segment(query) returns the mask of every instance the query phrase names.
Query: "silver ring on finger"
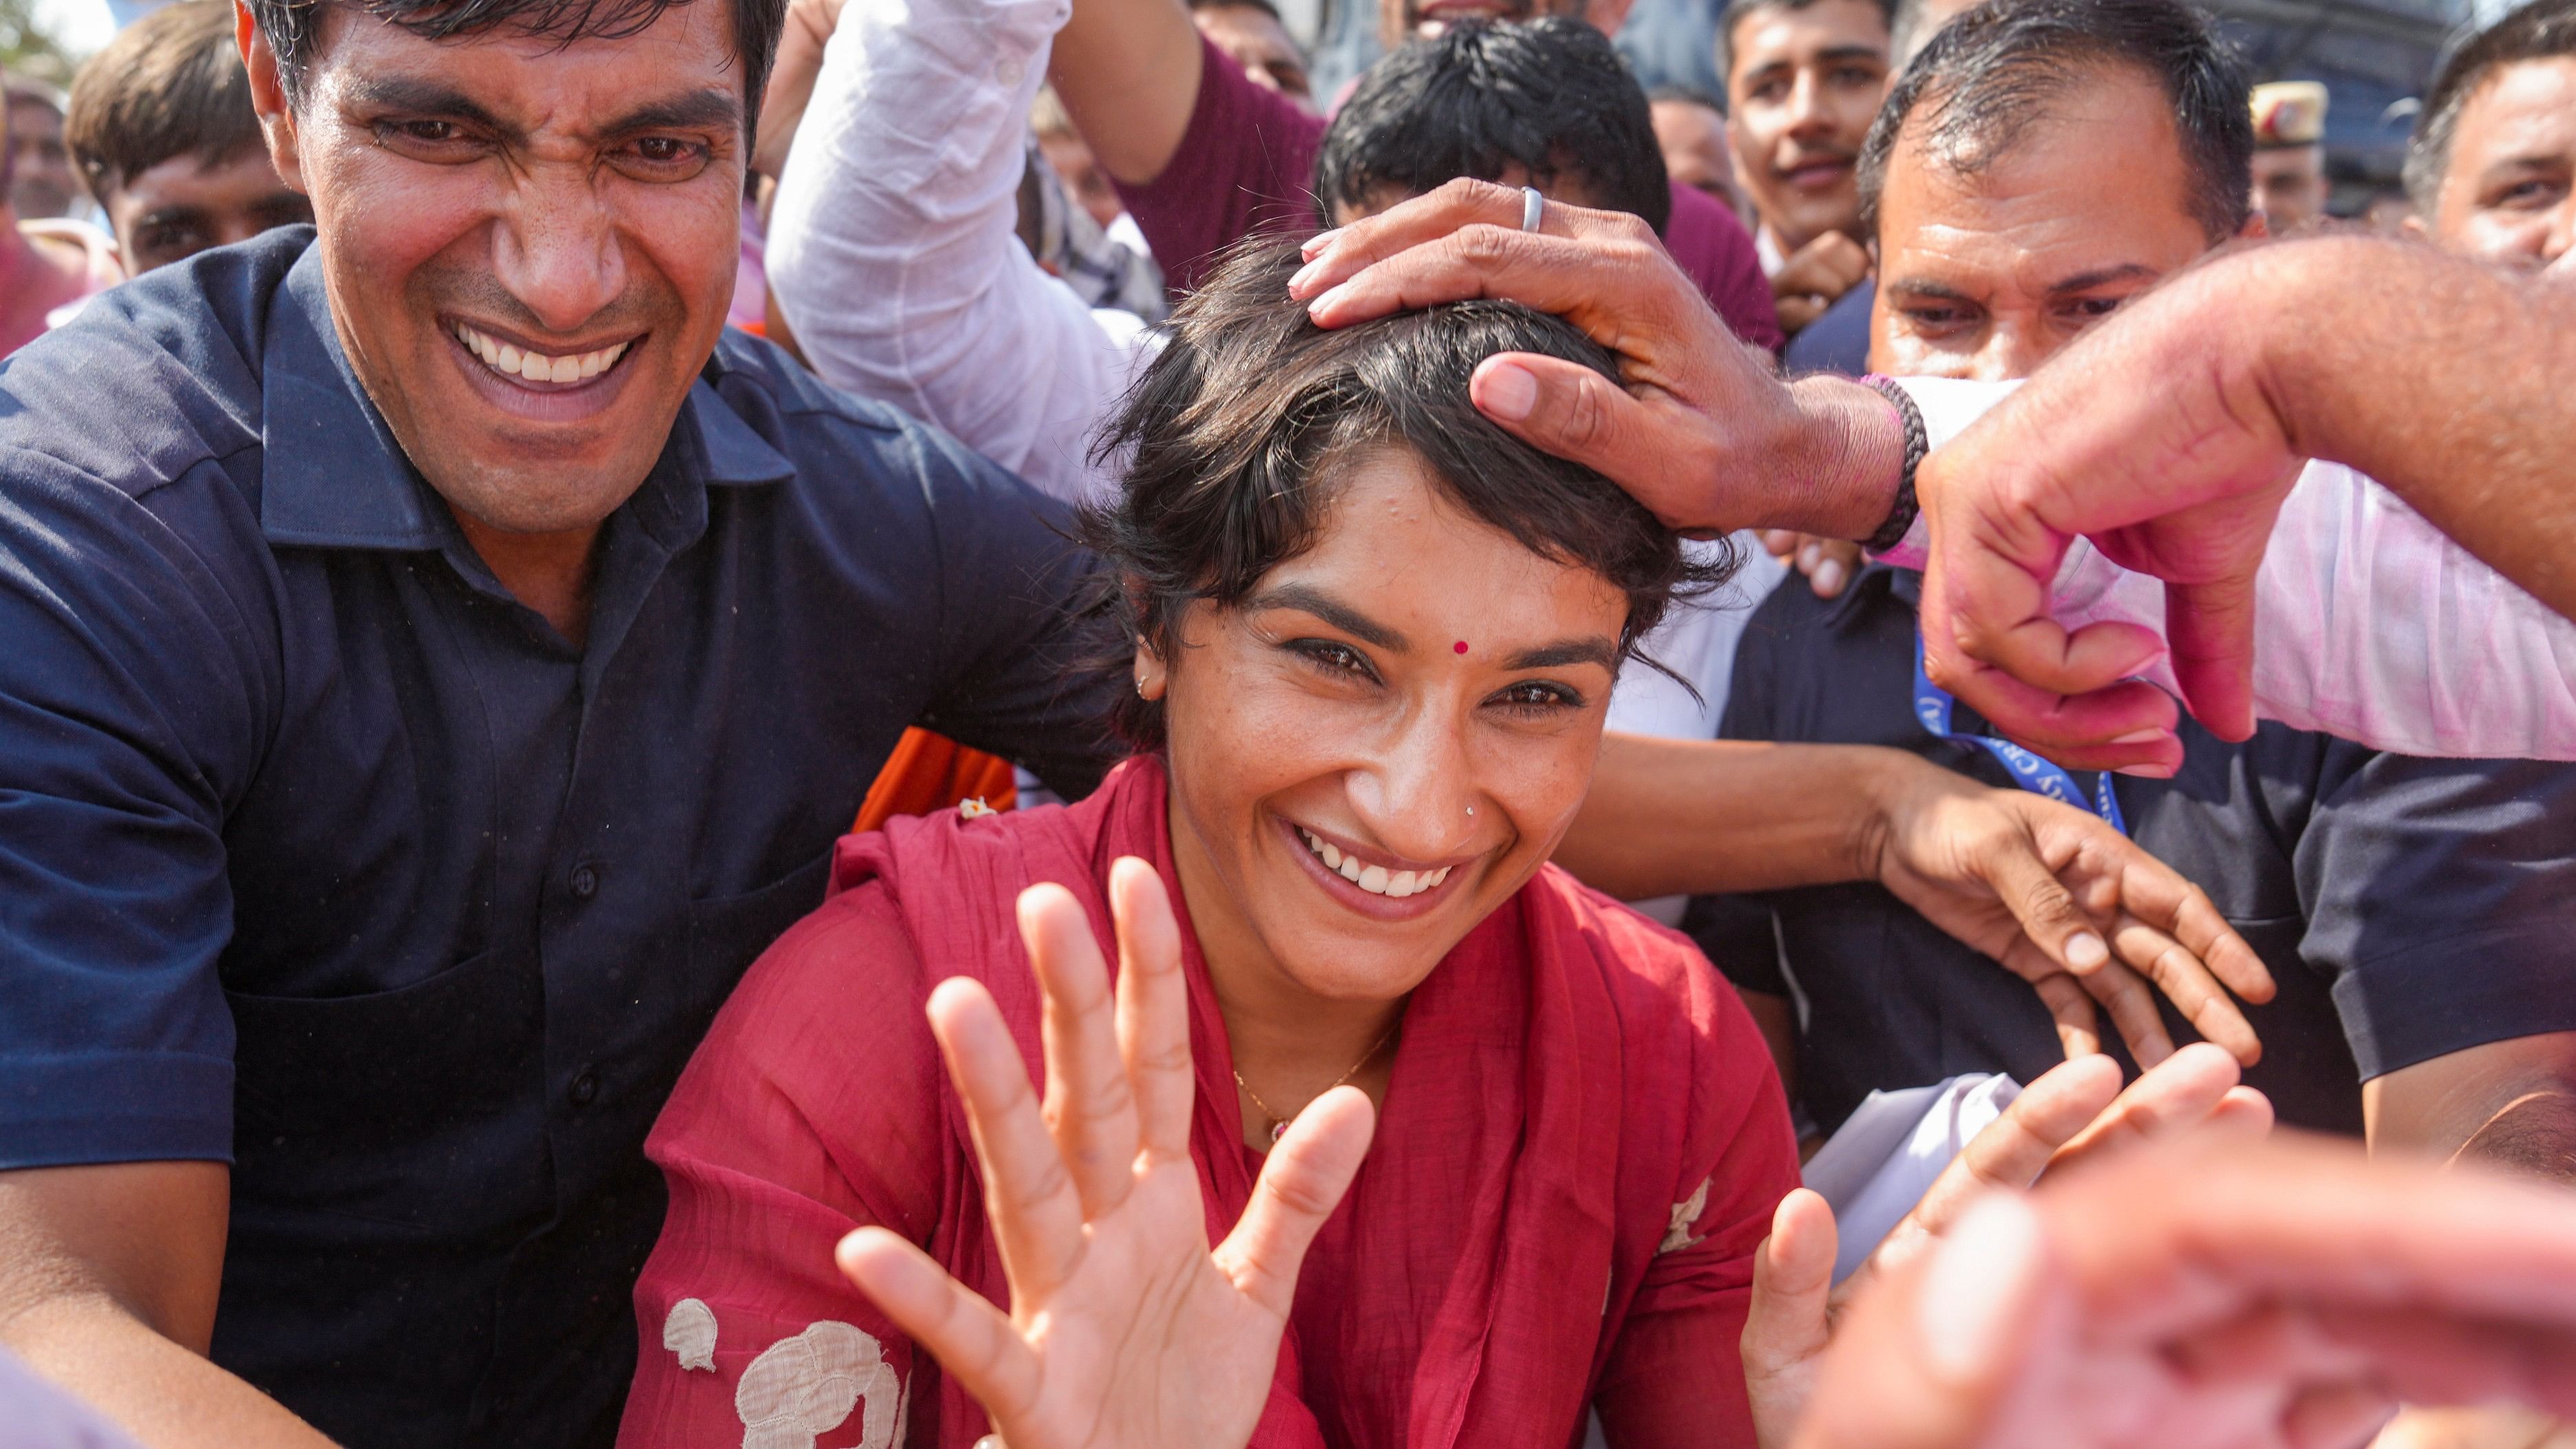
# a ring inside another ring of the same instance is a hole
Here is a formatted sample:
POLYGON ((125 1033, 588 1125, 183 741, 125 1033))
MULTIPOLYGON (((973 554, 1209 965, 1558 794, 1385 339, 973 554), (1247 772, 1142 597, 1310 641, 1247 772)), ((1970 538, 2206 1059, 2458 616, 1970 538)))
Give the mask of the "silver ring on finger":
POLYGON ((1536 188, 1525 185, 1522 189, 1524 198, 1524 210, 1520 229, 1524 232, 1535 233, 1542 229, 1547 198, 1536 188))

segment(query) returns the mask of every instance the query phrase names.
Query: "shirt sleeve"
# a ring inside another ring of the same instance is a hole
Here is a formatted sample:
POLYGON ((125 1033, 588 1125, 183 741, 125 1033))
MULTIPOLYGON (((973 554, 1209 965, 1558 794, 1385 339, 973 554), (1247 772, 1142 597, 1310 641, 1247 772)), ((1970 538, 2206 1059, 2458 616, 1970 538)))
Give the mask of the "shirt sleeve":
POLYGON ((1110 705, 1123 681, 1097 666, 1119 652, 1115 627, 1096 609, 1097 560, 1073 542, 1071 511, 941 434, 914 428, 904 439, 918 454, 897 464, 898 472, 920 478, 929 504, 935 550, 936 654, 945 681, 917 722, 963 744, 1025 765, 1066 800, 1082 798, 1123 752, 1109 728, 1110 705))
POLYGON ((2576 813, 2576 767, 2532 762, 2416 759, 2337 744, 2328 748, 2315 809, 2295 848, 2294 865, 2308 922, 2301 953, 2331 977, 2334 999, 2362 1079, 2505 1038, 2576 1029, 2576 846, 2564 826, 2576 813))
MULTIPOLYGON (((2338 464, 2311 463, 2286 498, 2257 576, 2255 708, 2264 717, 2406 755, 2576 761, 2576 627, 2460 547, 2383 486, 2338 464)), ((2053 612, 2069 628, 2112 620, 2163 630, 2165 597, 2161 581, 2117 567, 2084 540, 2075 541, 2054 585, 2053 612)), ((2010 385, 1907 379, 1936 449, 2008 393, 2010 385)), ((1900 566, 1920 567, 1926 555, 1920 519, 1904 541, 1880 558, 1900 566)), ((2146 677, 2178 693, 2169 665, 2161 661, 2146 677)))
POLYGON ((1123 393, 1138 355, 1131 330, 1115 336, 1067 285, 1043 273, 1015 234, 1028 108, 1045 73, 1052 37, 1070 12, 1066 0, 853 0, 827 45, 822 68, 775 198, 767 256, 769 282, 805 356, 825 380, 932 422, 1054 496, 1080 502, 1113 481, 1089 454, 1098 426, 1123 393))
POLYGON ((1776 354, 1788 339, 1778 320, 1775 300, 1750 234, 1735 214, 1702 190, 1678 183, 1669 183, 1673 200, 1665 237, 1667 248, 1739 340, 1776 354))
POLYGON ((1179 147, 1157 178, 1141 186, 1119 185, 1118 190, 1176 294, 1197 288, 1222 250, 1244 236, 1275 231, 1304 234, 1320 224, 1312 193, 1314 168, 1326 123, 1279 94, 1251 82, 1239 65, 1202 37, 1201 77, 1196 102, 1179 147))
POLYGON ((646 1145, 669 1184, 669 1214, 636 1288, 639 1364, 618 1442, 622 1449, 702 1449, 708 1445, 842 1443, 900 1445, 922 1357, 886 1317, 834 1267, 833 1246, 854 1228, 874 1224, 926 1243, 937 1219, 941 1125, 935 1049, 918 1007, 917 955, 882 888, 871 884, 837 898, 786 935, 753 966, 690 1063, 646 1145))
POLYGON ((1712 1029, 1698 1036, 1688 1137, 1668 1229, 1621 1326, 1595 1399, 1612 1443, 1624 1446, 1752 1446, 1755 1442, 1740 1356, 1755 1252, 1768 1233, 1778 1202, 1798 1185, 1797 1148, 1780 1085, 1758 1031, 1731 992, 1712 991, 1712 1029))
MULTIPOLYGON (((263 549, 237 491, 214 463, 202 462, 139 497, 28 448, 0 446, 0 708, 0 1004, 0 1169, 102 1162, 231 1158, 234 1034, 216 968, 233 923, 223 826, 228 806, 247 786, 276 723, 281 675, 263 549)), ((73 403, 46 395, 61 369, 12 374, 9 402, 42 412, 73 403)))

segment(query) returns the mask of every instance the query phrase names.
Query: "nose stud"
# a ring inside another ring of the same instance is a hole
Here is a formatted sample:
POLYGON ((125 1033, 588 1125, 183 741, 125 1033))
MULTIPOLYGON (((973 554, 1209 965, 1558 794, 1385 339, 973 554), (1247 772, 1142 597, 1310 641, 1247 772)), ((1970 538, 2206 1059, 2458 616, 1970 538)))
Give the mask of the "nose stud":
POLYGON ((1475 810, 1473 805, 1466 807, 1466 814, 1470 817, 1474 816, 1475 810))

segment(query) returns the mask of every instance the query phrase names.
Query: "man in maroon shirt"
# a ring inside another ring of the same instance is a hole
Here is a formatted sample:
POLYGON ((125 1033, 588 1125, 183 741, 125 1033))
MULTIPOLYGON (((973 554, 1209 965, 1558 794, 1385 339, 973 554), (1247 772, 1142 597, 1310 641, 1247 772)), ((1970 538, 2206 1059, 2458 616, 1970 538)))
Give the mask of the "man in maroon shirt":
MULTIPOLYGON (((1180 0, 1076 0, 1071 18, 1056 40, 1051 79, 1066 108, 1113 179, 1176 290, 1196 286, 1215 252, 1256 231, 1311 231, 1323 224, 1313 194, 1315 164, 1327 122, 1254 82, 1198 34, 1180 0)), ((1783 339, 1768 286, 1745 228, 1725 207, 1693 188, 1667 183, 1671 214, 1661 233, 1667 248, 1739 338, 1775 350, 1783 339)), ((1435 0, 1384 0, 1383 24, 1395 38, 1429 37, 1462 18, 1574 13, 1608 34, 1624 19, 1630 0, 1526 0, 1458 6, 1435 0)), ((1571 175, 1535 181, 1544 193, 1571 175)))

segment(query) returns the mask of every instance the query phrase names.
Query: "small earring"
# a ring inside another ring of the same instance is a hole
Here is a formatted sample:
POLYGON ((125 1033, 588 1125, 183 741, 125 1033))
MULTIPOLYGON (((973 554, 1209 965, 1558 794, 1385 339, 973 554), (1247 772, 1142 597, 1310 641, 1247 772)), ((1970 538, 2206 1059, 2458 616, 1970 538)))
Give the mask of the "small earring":
POLYGON ((1472 805, 1466 808, 1466 815, 1470 817, 1474 816, 1475 812, 1475 808, 1472 805))
POLYGON ((1141 699, 1147 698, 1145 681, 1139 677, 1135 682, 1137 696, 1141 699))

